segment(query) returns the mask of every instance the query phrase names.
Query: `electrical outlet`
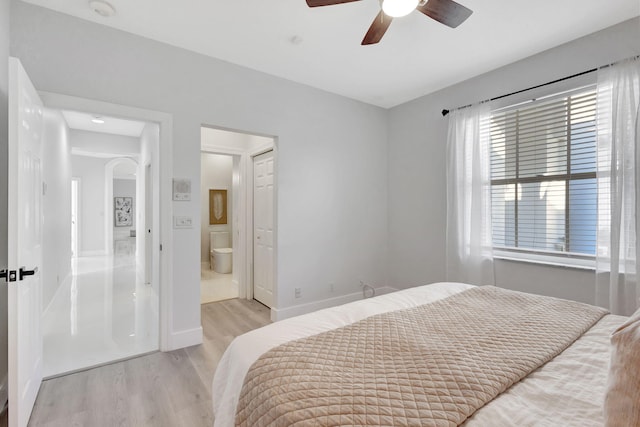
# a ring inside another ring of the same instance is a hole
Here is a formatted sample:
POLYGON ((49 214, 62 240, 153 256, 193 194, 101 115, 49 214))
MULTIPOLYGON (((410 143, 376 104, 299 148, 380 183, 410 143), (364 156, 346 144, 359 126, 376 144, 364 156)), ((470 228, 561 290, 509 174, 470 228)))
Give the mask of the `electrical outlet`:
POLYGON ((334 290, 334 283, 332 282, 329 283, 330 292, 334 292, 335 288, 334 290))
POLYGON ((301 296, 301 288, 295 288, 295 298, 300 298, 301 296))

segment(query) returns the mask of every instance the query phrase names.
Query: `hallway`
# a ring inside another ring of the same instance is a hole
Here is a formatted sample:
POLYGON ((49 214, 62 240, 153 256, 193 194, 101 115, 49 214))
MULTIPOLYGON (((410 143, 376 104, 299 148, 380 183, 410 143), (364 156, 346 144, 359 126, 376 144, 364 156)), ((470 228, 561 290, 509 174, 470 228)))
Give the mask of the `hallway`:
POLYGON ((158 300, 150 285, 145 285, 136 267, 135 238, 125 238, 114 241, 114 255, 79 257, 72 260, 72 279, 63 283, 43 316, 43 350, 44 360, 43 373, 45 378, 158 350, 158 300))

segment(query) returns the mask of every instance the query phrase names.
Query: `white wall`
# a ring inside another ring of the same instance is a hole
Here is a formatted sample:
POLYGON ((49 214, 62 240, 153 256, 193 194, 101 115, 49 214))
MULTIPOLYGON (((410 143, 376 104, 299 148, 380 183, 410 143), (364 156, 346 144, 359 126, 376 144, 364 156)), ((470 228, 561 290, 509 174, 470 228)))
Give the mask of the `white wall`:
MULTIPOLYGON (((173 117, 173 177, 192 179, 194 196, 200 193, 200 127, 206 125, 277 137, 278 161, 278 185, 277 204, 278 220, 277 307, 281 308, 359 291, 359 278, 376 285, 386 282, 387 202, 387 114, 385 110, 218 60, 17 1, 12 4, 12 53, 21 58, 37 89, 170 113, 173 117), (301 288, 302 297, 295 300, 293 288, 301 288), (330 291, 329 283, 335 283, 335 292, 330 291)), ((164 241, 173 245, 173 294, 169 296, 173 309, 172 333, 186 332, 200 327, 199 284, 200 229, 174 230, 164 241)), ((199 224, 201 215, 199 199, 195 196, 191 202, 173 202, 173 215, 189 215, 199 224)))
POLYGON ((72 176, 80 180, 78 213, 79 219, 79 237, 78 248, 80 256, 105 254, 105 164, 110 159, 72 155, 72 176))
POLYGON ((229 232, 231 246, 233 224, 233 214, 232 210, 233 204, 232 178, 233 166, 233 157, 228 155, 219 155, 207 153, 201 153, 201 190, 200 194, 201 206, 201 262, 209 262, 210 231, 225 231, 229 232), (209 189, 227 189, 227 224, 209 224, 209 189))
POLYGON ((60 285, 71 277, 71 158, 67 124, 59 111, 45 109, 43 133, 43 160, 43 180, 46 186, 46 191, 42 199, 44 220, 43 227, 43 259, 42 263, 43 309, 47 308, 60 285))
MULTIPOLYGON (((440 115, 443 108, 451 109, 529 87, 636 55, 640 53, 640 19, 634 19, 520 61, 394 108, 389 112, 389 249, 390 253, 389 274, 389 285, 403 288, 446 279, 445 269, 446 183, 446 139, 448 120, 440 115)), ((594 303, 595 288, 593 272, 581 270, 528 264, 499 260, 496 264, 496 280, 498 285, 519 290, 573 299, 594 303)))
MULTIPOLYGON (((7 180, 8 132, 7 124, 8 118, 8 66, 10 31, 10 0, 0 0, 0 64, 4 64, 0 68, 0 242, 7 242, 7 192, 8 184, 7 180)), ((7 286, 4 281, 0 281, 0 405, 4 403, 7 395, 6 380, 7 370, 7 349, 8 345, 7 328, 7 286)), ((3 243, 0 247, 0 269, 7 269, 7 245, 3 243)))
POLYGON ((130 230, 136 230, 137 218, 137 208, 136 185, 136 179, 123 179, 113 178, 113 197, 128 197, 132 198, 132 226, 121 226, 117 227, 113 223, 113 235, 114 239, 125 237, 130 237, 130 230))

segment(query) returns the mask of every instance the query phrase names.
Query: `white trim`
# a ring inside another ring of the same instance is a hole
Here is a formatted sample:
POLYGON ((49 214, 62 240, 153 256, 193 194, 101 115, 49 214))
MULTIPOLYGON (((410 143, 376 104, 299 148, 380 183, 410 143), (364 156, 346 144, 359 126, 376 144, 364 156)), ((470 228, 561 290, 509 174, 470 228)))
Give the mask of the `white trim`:
MULTIPOLYGON (((288 318, 305 314, 319 310, 333 307, 364 299, 363 291, 349 294, 303 304, 287 307, 282 309, 272 308, 271 311, 271 320, 275 322, 281 320, 288 318)), ((375 288, 375 295, 377 296, 397 291, 398 289, 387 286, 382 286, 384 287, 375 288)))
POLYGON ((72 176, 71 180, 72 186, 74 181, 76 182, 76 204, 75 208, 76 212, 75 223, 74 225, 76 230, 75 239, 75 247, 76 251, 72 254, 72 258, 76 258, 80 256, 81 251, 82 233, 82 224, 81 220, 80 209, 82 201, 82 181, 81 177, 76 177, 72 176))
POLYGON ((161 351, 168 351, 177 348, 170 345, 172 341, 173 309, 172 301, 173 291, 173 235, 172 226, 173 208, 172 201, 173 149, 173 120, 172 115, 167 113, 99 101, 65 95, 48 92, 39 92, 44 104, 52 108, 76 110, 91 113, 158 123, 160 128, 159 159, 159 188, 160 196, 158 201, 160 220, 160 226, 157 237, 154 241, 164 248, 159 253, 159 278, 160 322, 159 327, 160 333, 159 342, 161 351))
POLYGON ((494 248, 493 253, 494 259, 504 260, 518 262, 524 262, 534 264, 547 265, 559 267, 591 270, 595 271, 596 265, 595 257, 586 259, 584 258, 576 258, 550 255, 539 253, 522 252, 503 250, 498 250, 494 248))
POLYGON ((169 347, 172 349, 178 349, 195 345, 201 344, 203 339, 203 331, 202 327, 176 332, 172 332, 170 338, 169 347))

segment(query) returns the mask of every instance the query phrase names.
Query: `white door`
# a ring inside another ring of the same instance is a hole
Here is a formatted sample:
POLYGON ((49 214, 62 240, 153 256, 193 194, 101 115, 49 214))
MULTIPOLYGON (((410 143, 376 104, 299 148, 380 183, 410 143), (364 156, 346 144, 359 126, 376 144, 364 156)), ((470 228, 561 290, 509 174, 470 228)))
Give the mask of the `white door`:
POLYGON ((41 139, 43 104, 18 59, 10 57, 9 66, 9 130, 8 153, 8 262, 10 270, 17 270, 15 280, 8 283, 8 362, 9 426, 22 427, 27 425, 42 379, 42 341, 40 318, 42 310, 41 295, 41 276, 37 269, 41 265, 42 253, 42 188, 41 139))
POLYGON ((273 150, 255 157, 254 158, 253 216, 254 229, 253 268, 254 298, 268 307, 272 307, 274 302, 273 288, 274 284, 274 185, 274 167, 273 150))

